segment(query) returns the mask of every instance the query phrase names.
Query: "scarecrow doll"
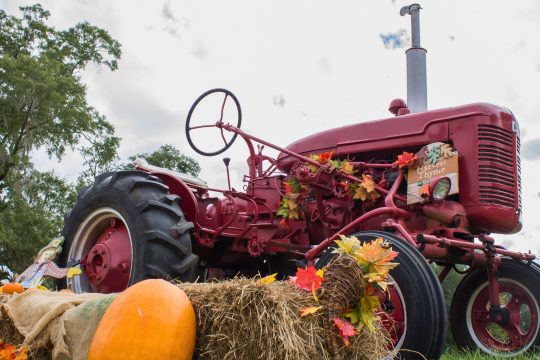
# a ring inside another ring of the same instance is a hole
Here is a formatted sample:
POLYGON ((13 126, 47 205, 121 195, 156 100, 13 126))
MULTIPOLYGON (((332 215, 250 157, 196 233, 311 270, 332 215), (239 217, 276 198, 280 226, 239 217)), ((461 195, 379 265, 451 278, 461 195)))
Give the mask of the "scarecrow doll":
POLYGON ((24 272, 16 277, 15 281, 20 283, 25 289, 32 288, 37 288, 41 285, 43 278, 47 276, 59 279, 66 277, 69 279, 76 275, 80 275, 82 273, 81 269, 73 267, 67 268, 59 268, 54 261, 53 261, 62 250, 61 246, 64 241, 63 237, 53 239, 48 245, 41 249, 34 260, 33 264, 28 267, 24 272))

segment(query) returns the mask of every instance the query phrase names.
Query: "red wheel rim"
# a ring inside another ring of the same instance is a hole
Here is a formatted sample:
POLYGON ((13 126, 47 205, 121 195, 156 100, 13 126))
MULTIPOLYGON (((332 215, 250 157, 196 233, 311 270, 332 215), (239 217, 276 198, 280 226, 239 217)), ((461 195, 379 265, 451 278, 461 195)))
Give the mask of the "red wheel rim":
POLYGON ((406 311, 402 294, 397 285, 388 286, 389 300, 391 304, 391 309, 383 309, 381 313, 381 321, 389 336, 391 341, 388 347, 389 350, 400 349, 403 342, 406 329, 406 311))
POLYGON ((489 293, 487 283, 476 291, 471 298, 467 310, 467 326, 475 343, 487 353, 504 353, 514 356, 527 351, 533 344, 538 334, 538 323, 539 309, 538 302, 526 287, 514 280, 502 278, 499 282, 501 308, 509 310, 510 322, 504 326, 490 320, 489 311, 489 293))
POLYGON ((81 264, 85 270, 82 276, 73 278, 70 285, 75 292, 93 292, 108 293, 122 291, 128 287, 131 273, 132 255, 132 248, 129 230, 122 216, 115 210, 111 208, 100 208, 89 214, 79 227, 70 246, 69 259, 81 259, 81 264))

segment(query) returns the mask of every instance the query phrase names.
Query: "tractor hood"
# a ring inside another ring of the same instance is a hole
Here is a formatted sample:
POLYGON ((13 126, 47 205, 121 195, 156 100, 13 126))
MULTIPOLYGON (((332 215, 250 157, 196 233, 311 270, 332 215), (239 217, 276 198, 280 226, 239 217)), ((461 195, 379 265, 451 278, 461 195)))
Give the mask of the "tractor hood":
MULTIPOLYGON (((435 110, 354 124, 328 130, 305 137, 289 145, 287 149, 305 156, 334 150, 334 157, 346 156, 350 154, 367 153, 395 149, 405 149, 438 141, 449 141, 449 122, 453 120, 470 118, 478 116, 494 116, 499 118, 503 117, 507 118, 511 114, 508 110, 494 105, 483 103, 475 103, 456 107, 435 110)), ((296 159, 282 152, 278 157, 277 162, 278 167, 281 171, 288 172, 296 159)))

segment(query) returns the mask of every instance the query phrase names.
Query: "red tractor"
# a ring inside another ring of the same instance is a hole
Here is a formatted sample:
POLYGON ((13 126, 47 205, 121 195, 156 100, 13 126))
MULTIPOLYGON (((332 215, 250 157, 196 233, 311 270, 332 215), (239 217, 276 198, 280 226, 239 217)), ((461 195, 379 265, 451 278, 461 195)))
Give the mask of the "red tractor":
POLYGON ((211 188, 204 181, 139 161, 135 170, 105 173, 97 177, 94 184, 81 190, 77 204, 67 215, 63 234, 67 242, 61 257, 62 265, 81 264, 86 273, 67 284, 75 291, 116 292, 146 278, 159 278, 189 281, 278 272, 283 277, 293 274, 299 265, 309 263, 323 267, 332 256, 331 247, 339 235, 355 235, 361 242, 381 237, 397 251, 399 266, 390 272, 392 283, 388 292, 380 294, 381 310, 390 316, 389 328, 395 348, 412 350, 403 357, 419 352, 429 359, 440 358, 446 334, 447 318, 441 283, 451 270, 467 269, 453 296, 449 321, 457 345, 479 347, 483 352, 514 356, 540 345, 540 268, 532 254, 509 251, 495 243, 490 233, 511 234, 521 230, 519 126, 510 110, 488 104, 478 103, 445 109, 424 111, 425 99, 414 94, 425 90, 425 71, 414 64, 425 62, 425 50, 420 47, 417 26, 419 6, 415 4, 402 10, 403 14, 411 14, 413 22, 413 47, 407 52, 409 77, 421 80, 409 84, 409 108, 403 100, 393 100, 389 109, 395 117, 349 125, 308 136, 284 148, 240 131, 241 113, 239 102, 231 92, 220 88, 208 91, 196 100, 189 112, 186 123, 187 139, 194 150, 202 155, 215 156, 227 150, 238 136, 245 140, 249 153, 243 191, 211 188), (214 150, 201 149, 194 137, 196 133, 211 129, 218 134, 222 147, 214 150), (200 105, 219 96, 219 105, 211 122, 199 123, 200 105), (262 154, 265 146, 276 150, 280 154, 275 158, 262 154), (435 263, 443 269, 437 277, 430 263, 435 263))

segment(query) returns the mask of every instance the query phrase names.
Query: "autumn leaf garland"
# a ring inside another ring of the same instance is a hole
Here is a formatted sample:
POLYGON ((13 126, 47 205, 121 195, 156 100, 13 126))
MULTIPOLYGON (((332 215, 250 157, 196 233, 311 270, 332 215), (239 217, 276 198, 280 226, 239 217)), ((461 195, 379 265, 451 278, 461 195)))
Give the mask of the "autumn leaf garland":
MULTIPOLYGON (((322 165, 329 165, 330 169, 338 169, 345 173, 352 176, 354 172, 354 168, 350 161, 346 160, 332 159, 333 151, 319 154, 313 154, 308 157, 322 165)), ((311 173, 316 173, 318 170, 320 168, 312 164, 308 164, 307 166, 311 173)))
MULTIPOLYGON (((299 183, 297 177, 291 176, 284 183, 285 193, 280 204, 277 214, 285 219, 293 219, 297 220, 301 218, 302 214, 299 207, 303 202, 300 196, 308 191, 308 187, 299 183)), ((376 190, 376 184, 370 174, 362 174, 362 180, 360 183, 345 181, 338 185, 343 187, 347 193, 352 199, 364 201, 375 201, 381 196, 376 190)), ((332 159, 333 152, 327 152, 325 153, 310 155, 309 158, 318 162, 322 165, 329 165, 330 169, 338 169, 348 175, 354 175, 354 167, 350 161, 344 160, 332 159)), ((311 173, 317 173, 318 167, 312 164, 306 164, 311 173)), ((383 177, 382 181, 386 181, 383 177)))
MULTIPOLYGON (((392 262, 398 254, 385 244, 383 239, 379 238, 367 243, 362 243, 354 236, 348 237, 340 236, 340 240, 336 240, 337 248, 334 252, 348 254, 354 258, 362 268, 365 280, 364 284, 357 284, 363 287, 364 291, 357 305, 352 309, 348 309, 340 316, 331 319, 346 347, 350 342, 349 338, 357 335, 359 331, 366 328, 370 331, 375 331, 374 323, 379 319, 377 313, 381 305, 375 293, 376 288, 386 291, 388 286, 387 279, 389 271, 398 265, 392 262)), ((301 289, 312 293, 316 304, 300 310, 300 316, 305 317, 316 313, 324 307, 319 302, 316 293, 324 281, 324 269, 318 269, 310 265, 305 268, 298 268, 296 275, 289 278, 291 282, 301 289)), ((270 276, 262 279, 258 283, 265 284, 272 283, 275 279, 270 276)))
POLYGON ((376 190, 376 185, 371 175, 366 174, 362 174, 362 182, 359 183, 353 182, 344 183, 343 185, 345 189, 351 198, 357 200, 365 201, 369 200, 373 202, 379 198, 380 194, 376 190))
POLYGON ((388 282, 387 282, 389 271, 399 264, 391 262, 397 257, 398 253, 392 250, 384 241, 381 236, 370 242, 361 243, 355 236, 347 237, 340 234, 340 240, 335 241, 338 247, 334 252, 348 254, 354 257, 363 270, 365 282, 364 285, 364 291, 359 303, 354 309, 351 309, 343 314, 354 325, 360 330, 365 326, 371 331, 375 330, 373 323, 378 319, 376 312, 380 307, 379 299, 375 294, 376 288, 387 292, 388 282))

